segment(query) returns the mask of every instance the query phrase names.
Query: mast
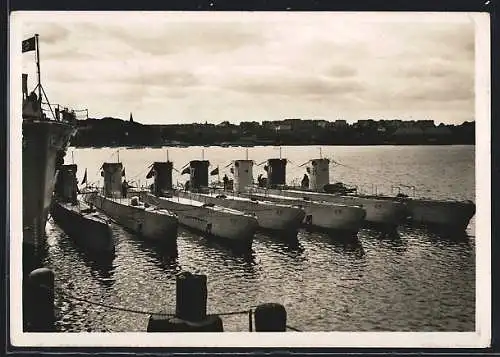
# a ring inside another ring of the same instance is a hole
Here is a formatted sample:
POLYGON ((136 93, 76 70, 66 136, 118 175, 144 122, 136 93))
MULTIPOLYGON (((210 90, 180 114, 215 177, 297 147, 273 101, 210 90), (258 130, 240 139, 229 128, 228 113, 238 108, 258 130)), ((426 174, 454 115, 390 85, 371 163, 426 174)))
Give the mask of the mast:
POLYGON ((54 112, 46 94, 42 86, 41 81, 40 59, 39 48, 39 35, 35 33, 35 46, 37 71, 37 75, 38 85, 37 84, 38 92, 38 97, 40 112, 40 119, 44 118, 42 107, 43 100, 42 99, 42 92, 45 97, 47 101, 50 111, 55 119, 57 120, 57 118, 54 112))
POLYGON ((38 86, 38 98, 40 106, 40 110, 41 112, 42 96, 41 78, 40 69, 40 64, 39 45, 39 35, 35 33, 35 37, 36 57, 37 72, 38 86))

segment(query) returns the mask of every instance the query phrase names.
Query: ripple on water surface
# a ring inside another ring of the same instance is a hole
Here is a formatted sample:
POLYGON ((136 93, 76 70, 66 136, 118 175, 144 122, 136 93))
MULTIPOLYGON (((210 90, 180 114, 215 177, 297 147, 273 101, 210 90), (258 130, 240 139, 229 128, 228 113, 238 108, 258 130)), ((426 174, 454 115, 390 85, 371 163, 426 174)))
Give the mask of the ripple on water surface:
MULTIPOLYGON (((444 238, 421 229, 400 227, 398 236, 384 236, 374 230, 362 229, 355 240, 347 241, 317 233, 299 232, 297 239, 285 241, 262 234, 256 234, 251 253, 239 254, 188 231, 180 230, 176 252, 167 251, 143 241, 114 224, 113 233, 116 240, 116 257, 107 261, 96 261, 83 252, 50 220, 47 226, 48 242, 47 264, 55 270, 57 286, 63 293, 107 305, 120 306, 147 312, 172 312, 175 305, 175 275, 182 270, 208 275, 208 312, 221 312, 245 310, 262 302, 278 302, 286 306, 289 324, 302 330, 315 331, 473 331, 475 315, 475 223, 473 219, 464 237, 444 238)), ((393 151, 386 148, 357 149, 343 148, 331 150, 339 161, 362 167, 374 174, 413 180, 411 184, 423 183, 430 191, 448 191, 450 196, 474 198, 474 153, 460 147, 433 150, 434 155, 429 156, 429 149, 397 148, 393 151), (444 179, 424 182, 424 171, 444 179)), ((148 315, 114 310, 77 301, 69 301, 58 294, 56 302, 59 315, 58 326, 62 331, 146 331, 148 315)), ((82 149, 74 152, 81 171, 92 163, 98 164, 99 150, 82 149)), ((144 170, 136 150, 125 150, 121 157, 129 173, 144 170)), ((223 317, 225 331, 246 331, 248 322, 245 315, 223 317)), ((290 160, 303 162, 312 154, 288 148, 290 160)), ((222 165, 222 149, 207 148, 205 155, 222 165)), ((331 176, 358 181, 362 175, 336 171, 331 176)), ((256 161, 270 155, 267 148, 255 148, 256 161)), ((149 150, 152 159, 161 159, 162 153, 149 150)), ((170 157, 175 159, 176 151, 171 149, 170 157)))
MULTIPOLYGON (((365 331, 381 330, 404 331, 431 331, 438 330, 461 331, 474 329, 474 270, 469 268, 474 265, 474 240, 469 237, 459 240, 443 240, 426 232, 401 228, 399 237, 383 238, 376 231, 362 230, 356 240, 345 242, 322 234, 301 232, 295 242, 276 240, 269 236, 257 234, 252 249, 248 254, 238 254, 220 245, 186 231, 180 230, 177 252, 165 251, 156 246, 139 240, 131 234, 114 225, 113 231, 117 241, 116 257, 110 262, 93 262, 82 252, 53 224, 49 223, 48 232, 50 236, 48 262, 56 271, 57 287, 67 294, 104 304, 149 312, 172 312, 175 305, 175 274, 183 270, 208 275, 208 312, 241 311, 264 302, 280 302, 287 308, 289 324, 308 331, 365 331)), ((57 305, 61 317, 58 322, 60 329, 69 331, 145 331, 148 315, 113 310, 77 301, 66 300, 58 296, 57 305)), ((224 317, 225 331, 244 331, 247 327, 247 316, 224 317)))

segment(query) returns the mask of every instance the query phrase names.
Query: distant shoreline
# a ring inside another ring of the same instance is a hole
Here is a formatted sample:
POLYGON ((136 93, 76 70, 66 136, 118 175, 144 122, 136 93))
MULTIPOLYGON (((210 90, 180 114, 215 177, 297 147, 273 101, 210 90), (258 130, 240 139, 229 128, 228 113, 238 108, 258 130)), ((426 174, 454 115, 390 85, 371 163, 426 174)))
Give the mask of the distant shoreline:
POLYGON ((475 145, 475 122, 465 122, 459 126, 449 125, 435 126, 432 121, 403 122, 399 121, 361 121, 352 125, 334 122, 292 120, 274 123, 244 122, 236 125, 225 122, 217 125, 207 124, 146 125, 133 121, 132 117, 129 121, 113 118, 78 120, 78 131, 71 141, 71 145, 75 147, 173 147, 204 146, 239 147, 270 146, 290 146, 331 145, 342 146, 427 145, 475 145))

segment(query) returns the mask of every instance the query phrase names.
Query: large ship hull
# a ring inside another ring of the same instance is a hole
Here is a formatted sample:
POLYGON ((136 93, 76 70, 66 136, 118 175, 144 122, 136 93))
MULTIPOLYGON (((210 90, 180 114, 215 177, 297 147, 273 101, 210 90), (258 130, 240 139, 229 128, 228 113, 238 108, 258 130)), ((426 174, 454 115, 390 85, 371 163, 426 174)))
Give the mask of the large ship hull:
POLYGON ((74 131, 74 127, 66 123, 53 121, 23 120, 23 155, 22 160, 23 174, 23 268, 25 275, 34 269, 41 266, 43 257, 43 249, 45 242, 45 227, 50 208, 57 173, 58 153, 64 152, 74 131))

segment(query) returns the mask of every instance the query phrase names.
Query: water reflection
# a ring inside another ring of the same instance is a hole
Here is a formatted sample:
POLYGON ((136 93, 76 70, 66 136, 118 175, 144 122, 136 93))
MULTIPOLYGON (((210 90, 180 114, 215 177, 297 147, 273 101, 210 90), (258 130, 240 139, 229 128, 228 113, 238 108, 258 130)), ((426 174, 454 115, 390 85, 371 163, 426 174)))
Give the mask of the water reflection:
POLYGON ((398 230, 396 229, 390 229, 386 230, 372 230, 372 234, 376 236, 377 236, 378 239, 389 240, 396 240, 400 239, 400 234, 398 230))
MULTIPOLYGON (((254 276, 256 263, 256 257, 254 249, 239 249, 236 247, 221 243, 219 240, 210 239, 203 236, 197 235, 188 230, 182 229, 179 232, 179 243, 192 260, 196 262, 213 264, 219 267, 229 267, 232 269, 236 269, 248 277, 254 276)), ((184 270, 185 264, 182 265, 184 270)), ((191 266, 192 264, 187 265, 191 266)))
POLYGON ((456 232, 455 233, 451 232, 431 230, 425 227, 416 227, 406 226, 401 229, 402 233, 409 237, 417 239, 429 241, 432 244, 440 248, 444 248, 456 245, 461 246, 468 249, 474 249, 473 239, 474 237, 470 236, 466 231, 456 232))
POLYGON ((466 233, 464 232, 460 234, 441 235, 437 234, 431 234, 425 235, 431 244, 442 249, 453 248, 457 248, 462 247, 466 251, 473 252, 474 248, 474 244, 473 237, 471 237, 466 233))
POLYGON ((299 230, 293 231, 280 231, 264 230, 262 229, 258 231, 257 236, 263 236, 263 235, 278 241, 285 242, 289 243, 293 245, 296 241, 297 242, 299 230))
POLYGON ((376 230, 368 229, 364 229, 360 233, 360 235, 364 240, 368 240, 377 245, 388 248, 393 251, 402 253, 406 251, 408 247, 407 240, 403 239, 399 231, 391 233, 384 233, 376 230))
POLYGON ((344 242, 340 241, 332 241, 331 243, 334 248, 334 250, 340 254, 345 254, 360 260, 365 256, 365 252, 363 247, 359 239, 344 242))
POLYGON ((236 242, 234 244, 228 243, 228 241, 220 238, 214 237, 207 237, 193 232, 184 228, 179 228, 179 237, 184 237, 190 239, 207 248, 217 250, 223 252, 229 256, 237 257, 239 256, 243 257, 252 255, 253 251, 251 247, 243 246, 236 242))
POLYGON ((142 264, 148 266, 152 264, 157 267, 163 272, 168 274, 169 276, 174 274, 180 270, 178 262, 178 249, 177 242, 174 247, 172 244, 165 245, 154 241, 146 240, 118 227, 114 227, 114 229, 118 238, 117 247, 117 256, 116 260, 118 265, 125 264, 131 264, 140 257, 144 260, 142 264))
POLYGON ((333 237, 331 233, 319 232, 313 232, 311 233, 303 233, 303 239, 308 240, 330 246, 331 247, 338 252, 343 253, 355 252, 362 255, 364 254, 362 245, 357 235, 353 236, 339 236, 345 238, 340 240, 338 235, 333 237))
POLYGON ((90 268, 90 272, 93 277, 104 285, 110 287, 114 283, 113 274, 114 273, 113 258, 109 256, 106 256, 83 252, 82 257, 86 265, 90 268))
POLYGON ((231 257, 231 260, 234 265, 239 267, 246 273, 246 277, 253 276, 255 273, 255 268, 257 264, 255 252, 253 250, 242 254, 236 255, 231 257))
POLYGON ((256 242, 263 245, 267 249, 269 249, 280 254, 284 254, 291 258, 299 260, 304 260, 304 248, 300 242, 298 236, 291 239, 289 235, 286 239, 281 239, 273 237, 263 234, 258 234, 256 237, 256 242))
MULTIPOLYGON (((106 275, 84 255, 78 253, 73 245, 49 224, 49 264, 56 273, 56 282, 69 293, 89 300, 153 311, 163 311, 175 306, 175 275, 180 269, 208 275, 208 311, 237 311, 262 302, 279 302, 286 306, 291 325, 310 331, 404 330, 409 331, 469 331, 474 329, 475 301, 474 238, 463 235, 443 236, 424 229, 401 227, 397 236, 382 236, 380 231, 362 229, 355 240, 341 240, 339 236, 301 231, 295 239, 287 240, 272 234, 256 234, 251 250, 242 253, 234 251, 223 244, 180 230, 175 254, 115 227, 117 250, 111 268, 105 264, 103 270, 111 275, 112 285, 107 288, 102 281, 106 275)), ((469 198, 474 198, 474 152, 468 147, 331 147, 323 149, 340 160, 385 177, 397 177, 411 185, 420 183, 428 189, 450 194, 463 193, 469 198), (470 168, 455 162, 465 157, 471 164, 470 168), (445 175, 435 170, 447 166, 445 175)), ((145 331, 148 318, 73 302, 57 301, 63 313, 59 323, 65 331, 145 331)), ((161 150, 144 149, 140 150, 124 150, 122 160, 128 172, 140 172, 144 166, 144 157, 161 161, 166 156, 161 150)), ((97 167, 110 154, 104 149, 78 149, 79 167, 97 167)), ((206 148, 206 155, 214 166, 225 166, 228 156, 237 156, 231 148, 206 148)), ((200 148, 172 148, 170 152, 171 161, 177 162, 199 157, 200 148)), ((228 331, 242 331, 248 329, 245 316, 224 317, 224 328, 228 331)), ((302 148, 284 148, 290 160, 304 162, 310 159, 310 152, 302 148)), ((351 175, 341 167, 335 167, 335 173, 339 179, 355 184, 365 179, 361 174, 351 175)), ((252 158, 260 163, 271 155, 270 148, 252 148, 252 158)), ((288 176, 292 178, 303 171, 290 166, 288 176)))
POLYGON ((412 224, 407 223, 402 227, 406 231, 412 231, 438 239, 442 239, 450 241, 455 241, 459 242, 463 241, 468 240, 469 236, 468 232, 465 230, 456 229, 452 227, 445 227, 436 225, 412 224))
POLYGON ((89 270, 93 278, 108 287, 112 285, 113 281, 113 265, 114 255, 100 252, 93 252, 82 247, 61 230, 59 230, 58 234, 53 234, 57 231, 53 230, 52 237, 57 236, 57 239, 49 241, 48 240, 46 246, 52 251, 52 255, 57 252, 61 255, 67 258, 75 264, 81 266, 86 266, 89 270))

